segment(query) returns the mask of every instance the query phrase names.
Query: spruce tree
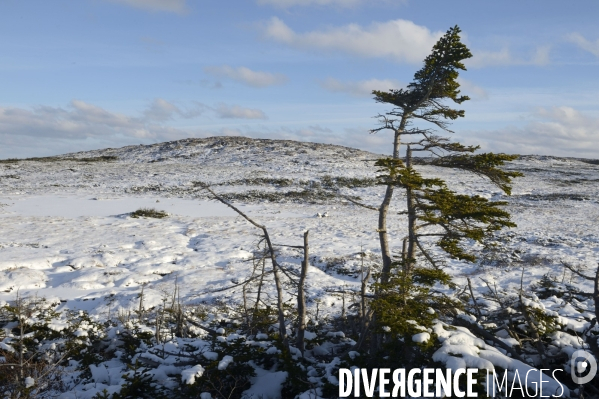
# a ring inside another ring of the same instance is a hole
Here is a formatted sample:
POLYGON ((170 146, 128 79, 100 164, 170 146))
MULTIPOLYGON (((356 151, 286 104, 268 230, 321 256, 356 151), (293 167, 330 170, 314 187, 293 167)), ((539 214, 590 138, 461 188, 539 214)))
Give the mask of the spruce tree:
POLYGON ((438 245, 452 257, 467 260, 475 259, 459 244, 465 239, 481 240, 490 233, 503 227, 514 226, 507 213, 499 208, 506 203, 489 201, 483 198, 457 194, 447 188, 446 183, 439 179, 425 179, 414 169, 412 155, 416 151, 432 156, 434 165, 464 170, 486 177, 508 195, 511 191, 511 178, 518 176, 519 172, 507 172, 499 168, 507 161, 514 160, 515 156, 503 154, 473 154, 481 147, 464 145, 436 135, 434 130, 417 126, 414 122, 428 122, 438 129, 451 133, 450 122, 466 115, 464 110, 451 108, 446 102, 461 104, 470 98, 461 94, 458 80, 459 70, 466 70, 462 61, 472 56, 469 50, 460 40, 460 27, 454 26, 435 44, 430 55, 424 61, 424 66, 415 73, 413 81, 404 89, 372 92, 376 102, 393 105, 392 109, 383 115, 378 115, 381 125, 370 132, 375 133, 390 129, 394 134, 392 157, 378 160, 380 183, 386 185, 386 192, 380 208, 378 228, 382 257, 381 283, 388 283, 393 262, 387 228, 387 217, 395 189, 400 188, 405 191, 408 222, 408 234, 401 261, 406 271, 413 269, 419 251, 433 266, 437 265, 432 256, 422 245, 422 237, 439 237, 438 245), (407 139, 405 160, 400 155, 401 144, 407 139))
MULTIPOLYGON (((462 61, 472 56, 469 50, 460 40, 460 28, 456 26, 451 28, 440 38, 424 61, 423 67, 415 73, 413 81, 404 89, 372 92, 377 102, 391 105, 393 109, 379 116, 380 126, 371 130, 372 134, 391 129, 394 135, 392 156, 377 161, 379 183, 387 188, 380 208, 378 229, 382 256, 382 267, 379 281, 375 286, 376 293, 371 305, 374 312, 371 326, 375 326, 371 340, 371 350, 380 350, 382 333, 390 331, 401 335, 413 333, 413 320, 426 324, 433 319, 432 314, 449 313, 459 304, 432 289, 436 283, 451 284, 451 278, 442 269, 443 258, 449 257, 471 262, 477 259, 471 250, 473 242, 480 242, 502 228, 515 226, 508 212, 502 209, 506 202, 494 201, 475 195, 459 194, 451 190, 443 179, 423 177, 414 166, 414 152, 428 156, 432 165, 470 172, 486 178, 506 194, 511 194, 511 179, 522 174, 501 169, 505 162, 513 160, 516 156, 490 153, 474 154, 480 147, 461 144, 435 134, 439 130, 451 133, 450 122, 466 115, 464 110, 451 108, 450 103, 460 104, 470 99, 459 92, 458 70, 466 70, 462 61), (405 210, 399 213, 407 216, 407 235, 404 239, 401 256, 392 257, 387 228, 387 218, 395 190, 403 190, 406 199, 405 210), (405 157, 400 154, 401 144, 405 146, 405 157)), ((404 349, 404 361, 413 357, 413 353, 408 356, 404 349)))

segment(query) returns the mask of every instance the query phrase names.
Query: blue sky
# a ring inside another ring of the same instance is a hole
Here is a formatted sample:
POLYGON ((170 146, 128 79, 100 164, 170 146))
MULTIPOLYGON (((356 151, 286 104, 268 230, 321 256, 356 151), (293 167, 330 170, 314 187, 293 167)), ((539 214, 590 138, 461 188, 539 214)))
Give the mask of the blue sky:
POLYGON ((453 124, 454 138, 468 144, 479 144, 487 151, 599 158, 599 4, 596 0, 560 1, 507 0, 500 2, 409 0, 266 0, 223 1, 207 0, 2 0, 0 10, 0 158, 43 156, 84 150, 219 135, 240 135, 258 138, 277 138, 330 143, 389 153, 389 133, 367 134, 377 124, 373 117, 389 108, 373 102, 370 90, 397 88, 409 83, 436 40, 451 26, 458 24, 474 57, 466 62, 468 70, 461 73, 462 91, 473 99, 463 105, 467 116, 453 124))

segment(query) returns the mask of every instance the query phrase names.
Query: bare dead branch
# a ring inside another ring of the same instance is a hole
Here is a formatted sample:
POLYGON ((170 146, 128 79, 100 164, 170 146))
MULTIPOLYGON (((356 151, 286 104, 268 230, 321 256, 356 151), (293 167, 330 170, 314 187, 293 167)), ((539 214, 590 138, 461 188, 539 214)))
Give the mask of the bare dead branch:
POLYGON ((566 262, 562 261, 560 263, 567 269, 571 271, 571 272, 584 279, 590 281, 594 281, 595 279, 595 277, 588 276, 584 274, 583 274, 578 270, 574 268, 575 267, 571 265, 566 262))
POLYGON ((274 277, 277 294, 277 304, 279 327, 279 333, 284 346, 288 351, 289 347, 288 337, 287 337, 283 304, 283 293, 280 278, 277 272, 280 268, 276 258, 274 248, 267 230, 265 226, 257 223, 239 209, 217 194, 206 184, 202 182, 198 182, 197 184, 208 192, 216 199, 232 209, 254 226, 262 230, 264 239, 267 244, 272 264, 272 270, 274 277))
POLYGON ((343 198, 352 203, 361 207, 375 211, 379 211, 379 208, 377 208, 373 206, 367 205, 355 200, 348 196, 343 196, 342 194, 341 198, 343 198))
POLYGON ((467 278, 468 286, 472 300, 478 315, 479 319, 482 317, 481 311, 476 300, 475 296, 474 296, 470 278, 468 276, 467 278))

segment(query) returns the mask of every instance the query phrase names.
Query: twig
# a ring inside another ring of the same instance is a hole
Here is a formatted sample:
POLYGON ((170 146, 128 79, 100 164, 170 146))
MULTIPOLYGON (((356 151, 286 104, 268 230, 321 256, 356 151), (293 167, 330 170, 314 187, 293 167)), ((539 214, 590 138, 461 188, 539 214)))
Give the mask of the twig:
POLYGON ((374 207, 369 205, 367 205, 355 200, 350 197, 341 195, 340 197, 352 203, 361 207, 375 211, 379 211, 379 208, 374 207))
POLYGON ((474 306, 477 312, 479 319, 483 316, 482 315, 480 309, 474 296, 472 288, 471 281, 469 277, 467 277, 467 280, 470 293, 471 297, 473 301, 474 306))

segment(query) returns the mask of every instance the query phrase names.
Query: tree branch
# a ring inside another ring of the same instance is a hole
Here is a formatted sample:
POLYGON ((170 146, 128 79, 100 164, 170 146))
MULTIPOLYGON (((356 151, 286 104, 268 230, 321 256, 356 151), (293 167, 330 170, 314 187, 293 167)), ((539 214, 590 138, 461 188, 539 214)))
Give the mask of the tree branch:
POLYGON ((590 281, 595 281, 595 277, 588 276, 583 274, 577 270, 573 268, 573 266, 563 261, 560 261, 561 264, 566 268, 575 274, 584 279, 590 281))

